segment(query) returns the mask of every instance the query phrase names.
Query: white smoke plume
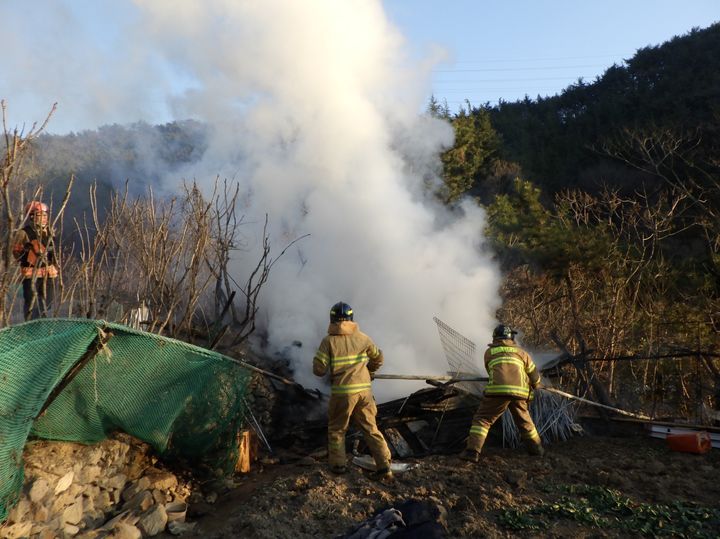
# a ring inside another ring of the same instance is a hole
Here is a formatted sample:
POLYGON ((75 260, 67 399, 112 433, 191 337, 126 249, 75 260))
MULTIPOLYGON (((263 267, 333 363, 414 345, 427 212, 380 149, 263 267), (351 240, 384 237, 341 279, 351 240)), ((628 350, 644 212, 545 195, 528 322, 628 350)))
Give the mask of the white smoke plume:
MULTIPOLYGON (((476 342, 484 345, 493 327, 499 279, 495 268, 481 247, 484 218, 481 209, 469 201, 452 214, 426 195, 426 185, 437 171, 439 152, 452 143, 452 128, 443 122, 419 115, 429 87, 427 66, 415 65, 406 57, 403 38, 387 19, 378 0, 203 0, 137 0, 132 4, 110 2, 132 22, 123 33, 123 53, 107 53, 123 75, 122 84, 111 84, 116 72, 107 67, 106 93, 95 94, 96 79, 81 100, 86 111, 123 106, 126 112, 141 115, 162 94, 162 105, 178 119, 192 117, 210 124, 213 138, 202 162, 184 175, 210 184, 218 174, 238 181, 247 195, 243 211, 256 226, 245 228, 258 245, 265 213, 269 214, 273 255, 294 239, 308 233, 274 267, 261 299, 261 318, 272 350, 283 351, 295 340, 304 346, 291 348, 299 382, 313 387, 319 383, 311 374, 311 359, 327 328, 330 305, 341 300, 353 305, 360 328, 374 338, 386 356, 385 374, 442 374, 448 369, 433 320, 437 316, 476 342)), ((417 383, 377 381, 374 388, 379 400, 406 395, 417 383)), ((258 258, 252 251, 238 255, 236 274, 241 281, 258 258)), ((66 70, 82 78, 82 53, 90 44, 80 43, 66 70)), ((61 77, 55 83, 62 92, 61 77)))

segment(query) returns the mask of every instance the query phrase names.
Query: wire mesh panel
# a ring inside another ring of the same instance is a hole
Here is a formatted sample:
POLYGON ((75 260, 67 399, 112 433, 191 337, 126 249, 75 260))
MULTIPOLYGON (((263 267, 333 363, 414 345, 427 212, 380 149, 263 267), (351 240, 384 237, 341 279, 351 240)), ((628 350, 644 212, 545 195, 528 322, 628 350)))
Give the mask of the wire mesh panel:
MULTIPOLYGON (((452 376, 482 376, 482 373, 478 366, 476 358, 476 344, 436 317, 432 318, 437 325, 441 342, 449 367, 449 374, 452 376)), ((481 395, 485 384, 481 382, 462 382, 457 384, 458 387, 466 391, 474 394, 481 395)))
POLYGON ((461 373, 481 375, 481 373, 477 366, 476 359, 476 346, 474 342, 467 338, 445 323, 436 317, 432 318, 437 325, 442 346, 444 350, 451 374, 455 375, 461 373))

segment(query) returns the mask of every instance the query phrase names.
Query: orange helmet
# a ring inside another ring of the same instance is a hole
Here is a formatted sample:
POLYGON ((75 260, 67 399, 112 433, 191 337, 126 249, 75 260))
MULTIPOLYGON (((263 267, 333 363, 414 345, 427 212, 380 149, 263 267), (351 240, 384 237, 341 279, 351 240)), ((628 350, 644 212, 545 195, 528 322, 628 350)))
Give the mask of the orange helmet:
POLYGON ((48 213, 49 211, 47 204, 39 201, 31 201, 26 205, 25 210, 25 215, 29 215, 33 214, 37 212, 41 212, 48 213))

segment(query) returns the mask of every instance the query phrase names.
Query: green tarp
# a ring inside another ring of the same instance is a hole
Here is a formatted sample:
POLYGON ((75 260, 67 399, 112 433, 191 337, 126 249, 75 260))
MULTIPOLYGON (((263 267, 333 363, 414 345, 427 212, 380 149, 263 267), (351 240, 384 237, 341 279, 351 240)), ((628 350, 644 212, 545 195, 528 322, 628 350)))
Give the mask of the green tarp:
POLYGON ((6 518, 8 509, 16 502, 23 483, 23 448, 28 437, 89 443, 100 441, 114 431, 122 431, 148 443, 162 456, 217 470, 232 471, 237 453, 236 435, 244 414, 244 398, 251 374, 225 356, 185 343, 100 320, 76 319, 41 319, 0 330, 0 523, 6 518), (45 411, 36 418, 51 395, 55 397, 45 411), (75 368, 76 373, 68 383, 69 375, 75 368), (107 343, 100 347, 101 339, 108 339, 107 343), (77 370, 80 359, 86 362, 77 370))

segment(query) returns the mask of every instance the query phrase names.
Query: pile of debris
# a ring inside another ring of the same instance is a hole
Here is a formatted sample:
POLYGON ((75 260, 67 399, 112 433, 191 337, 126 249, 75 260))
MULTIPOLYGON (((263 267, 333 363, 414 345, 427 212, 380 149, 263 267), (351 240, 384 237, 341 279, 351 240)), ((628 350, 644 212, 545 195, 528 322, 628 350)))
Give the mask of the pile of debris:
POLYGON ((57 537, 98 538, 109 537, 138 539, 145 536, 153 536, 165 531, 178 535, 191 529, 192 525, 185 520, 192 485, 189 481, 159 467, 149 446, 127 435, 119 434, 94 446, 63 442, 34 441, 27 444, 24 452, 25 466, 25 480, 20 499, 9 512, 7 521, 0 529, 0 539, 15 539, 32 536, 41 539, 51 539, 57 537))

